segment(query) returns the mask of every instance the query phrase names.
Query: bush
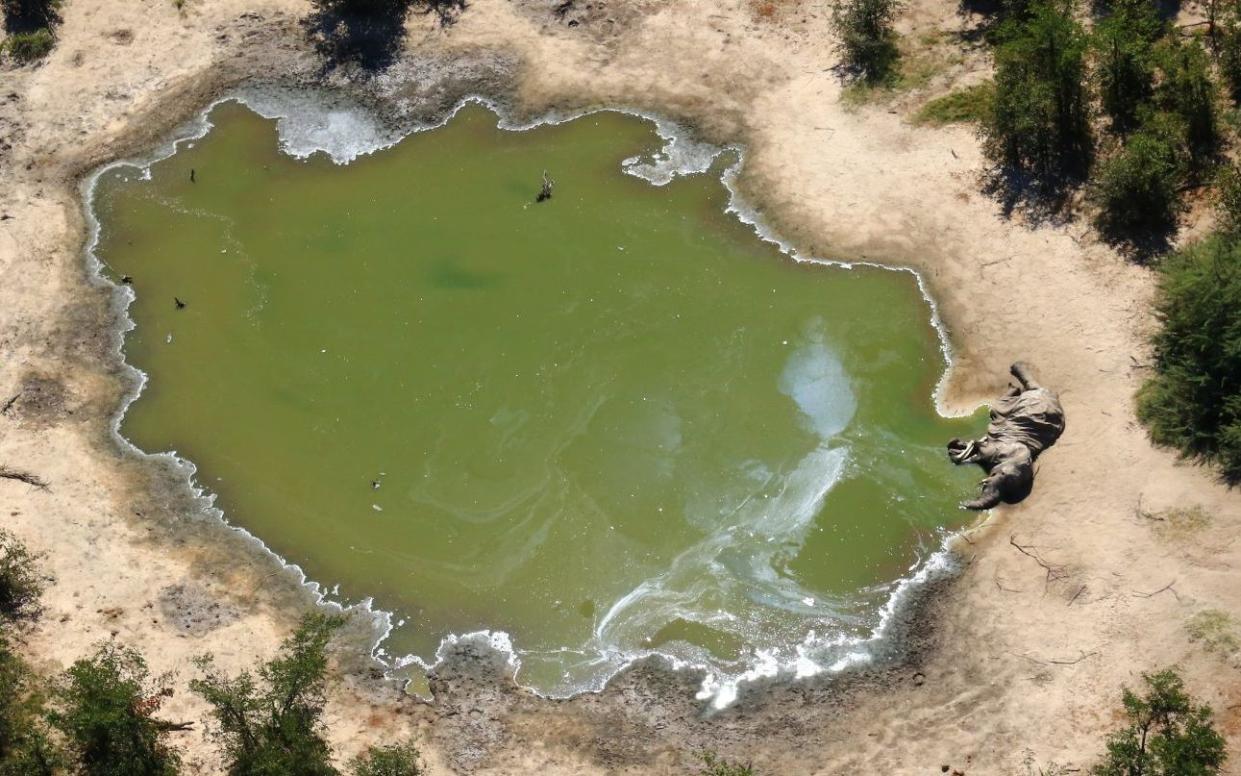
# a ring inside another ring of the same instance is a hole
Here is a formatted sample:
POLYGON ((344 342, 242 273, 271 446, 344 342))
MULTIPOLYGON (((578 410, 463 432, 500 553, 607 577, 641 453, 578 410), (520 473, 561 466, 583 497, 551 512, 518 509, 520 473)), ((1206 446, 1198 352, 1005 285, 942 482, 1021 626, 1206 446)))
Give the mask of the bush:
POLYGON ((11 33, 5 41, 4 48, 19 64, 25 64, 42 59, 50 52, 54 45, 54 37, 47 28, 41 28, 32 32, 11 33))
POLYGON ((1189 153, 1190 170, 1196 173, 1204 172, 1213 163, 1220 141, 1216 104, 1216 87, 1211 77, 1209 60, 1205 52, 1197 42, 1182 42, 1173 36, 1162 41, 1157 51, 1162 77, 1156 91, 1156 102, 1161 109, 1177 115, 1183 123, 1185 143, 1189 153))
POLYGON ((1084 55, 1087 41, 1083 30, 1073 17, 1070 5, 1054 1, 1032 4, 1028 19, 1009 19, 1001 27, 996 53, 995 99, 983 129, 985 151, 992 160, 1011 169, 1046 179, 1081 173, 1087 168, 1090 155, 1090 138, 1084 55))
POLYGON ((720 758, 713 752, 706 752, 701 755, 703 763, 699 776, 756 776, 752 766, 748 764, 743 765, 720 758))
POLYGON ((1142 698, 1125 688, 1122 702, 1129 725, 1109 737, 1105 761, 1091 770, 1095 776, 1205 776, 1218 773, 1226 758, 1224 739, 1213 728, 1211 709, 1205 705, 1197 705, 1185 694, 1181 678, 1171 669, 1154 674, 1142 674, 1147 686, 1147 694, 1142 698))
POLYGON ((833 8, 832 23, 839 40, 839 46, 844 58, 844 64, 868 83, 881 82, 889 77, 899 56, 892 25, 895 17, 901 6, 900 0, 843 0, 833 8))
POLYGON ((1138 418, 1146 425, 1154 443, 1178 447, 1184 455, 1218 463, 1224 476, 1233 482, 1241 480, 1241 241, 1218 235, 1184 249, 1167 258, 1162 265, 1155 310, 1162 327, 1154 338, 1155 374, 1138 393, 1138 418))
POLYGON ((285 641, 279 655, 259 669, 258 682, 248 671, 231 679, 214 672, 209 655, 200 660, 201 667, 208 672, 205 678, 191 682, 191 689, 205 699, 213 708, 217 726, 213 733, 228 762, 228 773, 235 776, 334 776, 337 772, 330 763, 331 749, 322 736, 321 719, 325 702, 327 660, 326 648, 335 631, 343 624, 343 618, 314 614, 306 617, 291 637, 285 641))
POLYGON ((1241 235, 1241 173, 1236 166, 1228 166, 1221 171, 1217 180, 1216 198, 1217 214, 1217 228, 1225 234, 1232 236, 1241 235))
POLYGON ((38 601, 43 589, 43 581, 36 571, 36 557, 14 535, 0 528, 0 621, 21 619, 36 616, 39 610, 38 601))
POLYGON ((407 743, 380 747, 374 746, 369 748, 366 753, 354 759, 351 765, 352 776, 421 776, 424 772, 421 765, 419 752, 412 743, 407 743))
POLYGON ((153 715, 169 692, 151 682, 145 661, 136 651, 106 643, 89 659, 79 660, 70 667, 55 694, 56 710, 49 715, 52 722, 65 736, 83 774, 87 776, 170 776, 178 771, 179 755, 166 741, 168 732, 185 727, 157 720, 153 715))
POLYGON ((995 91, 994 83, 988 81, 951 92, 926 103, 915 116, 914 121, 919 124, 939 126, 956 123, 980 122, 986 119, 992 109, 995 91))
POLYGON ((1156 13, 1153 4, 1141 0, 1116 7, 1111 15, 1097 24, 1092 39, 1098 84, 1102 107, 1111 120, 1113 129, 1122 132, 1130 131, 1138 122, 1139 110, 1150 97, 1153 91, 1154 71, 1152 44, 1161 34, 1163 26, 1156 13))
POLYGON ((1229 88, 1230 95, 1234 103, 1241 101, 1241 9, 1234 3, 1228 3, 1219 21, 1216 38, 1218 63, 1220 72, 1229 88))
POLYGON ((1103 232, 1114 239, 1141 235, 1161 235, 1172 229, 1182 206, 1179 188, 1182 173, 1177 146, 1174 120, 1156 121, 1128 137, 1121 149, 1100 166, 1093 187, 1092 198, 1100 210, 1095 224, 1103 232))

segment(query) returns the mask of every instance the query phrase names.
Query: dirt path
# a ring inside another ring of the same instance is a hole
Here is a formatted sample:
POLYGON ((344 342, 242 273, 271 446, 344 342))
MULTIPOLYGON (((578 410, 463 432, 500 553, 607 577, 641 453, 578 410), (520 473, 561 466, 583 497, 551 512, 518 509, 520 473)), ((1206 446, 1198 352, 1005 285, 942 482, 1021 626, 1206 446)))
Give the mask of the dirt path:
MULTIPOLYGON (((937 773, 944 764, 972 773, 1022 773, 1026 748, 1037 762, 1087 766, 1112 720, 1120 684, 1151 668, 1180 664, 1192 689, 1218 709, 1235 760, 1241 761, 1241 661, 1190 638, 1189 618, 1213 608, 1241 618, 1241 506, 1205 472, 1150 447, 1133 416, 1131 396, 1142 379, 1151 277, 1095 243, 1083 224, 1033 228, 1003 218, 995 202, 979 194, 977 142, 967 129, 915 129, 906 119, 922 91, 851 110, 842 102, 824 10, 787 0, 767 20, 742 0, 593 0, 557 21, 550 0, 479 0, 446 32, 424 17, 411 23, 408 56, 369 88, 394 105, 444 107, 465 91, 490 90, 526 113, 612 103, 654 109, 749 150, 741 188, 805 254, 909 264, 923 270, 950 331, 957 359, 946 400, 967 407, 1001 388, 1008 362, 1025 357, 1062 393, 1070 425, 1061 443, 1042 460, 1039 487, 1025 505, 998 511, 960 546, 965 572, 937 590, 905 626, 913 657, 845 680, 765 688, 717 717, 702 719, 692 699, 693 679, 640 668, 621 677, 601 695, 550 703, 514 691, 469 654, 441 671, 435 707, 396 699, 354 661, 330 708, 333 735, 342 752, 416 728, 436 769, 496 773, 685 773, 687 753, 704 746, 754 762, 762 773, 937 773)), ((184 13, 164 1, 67 0, 57 48, 44 66, 0 71, 0 403, 19 397, 0 421, 0 463, 34 471, 52 484, 48 491, 0 480, 0 521, 49 556, 48 614, 28 638, 28 651, 50 668, 66 664, 106 637, 140 646, 156 671, 176 670, 182 684, 193 675, 190 657, 210 650, 226 666, 244 666, 271 652, 308 597, 287 572, 196 512, 168 465, 120 455, 109 437, 109 419, 131 385, 117 358, 110 293, 86 281, 77 178, 91 166, 144 147, 229 85, 252 76, 313 81, 319 65, 300 40, 304 4, 287 0, 188 0, 184 13)), ((905 37, 931 49, 926 89, 978 76, 981 54, 958 55, 951 34, 966 23, 952 3, 917 0, 903 19, 905 37)), ((217 761, 195 732, 183 739, 192 761, 209 773, 217 761)), ((182 687, 168 711, 177 718, 201 718, 202 710, 182 687)))

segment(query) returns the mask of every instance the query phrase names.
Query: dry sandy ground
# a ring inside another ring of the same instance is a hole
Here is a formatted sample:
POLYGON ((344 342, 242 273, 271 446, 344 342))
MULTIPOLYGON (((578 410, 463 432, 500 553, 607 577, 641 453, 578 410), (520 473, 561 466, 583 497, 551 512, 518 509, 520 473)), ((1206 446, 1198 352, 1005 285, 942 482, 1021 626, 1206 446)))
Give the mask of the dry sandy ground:
MULTIPOLYGON (((329 722, 341 753, 415 730, 437 773, 686 773, 696 747, 754 761, 761 774, 939 773, 942 764, 973 774, 1025 774, 1024 759, 1087 768, 1115 718, 1119 688, 1145 670, 1178 664, 1194 693, 1213 703, 1241 774, 1241 658, 1214 642, 1192 639, 1186 624, 1209 609, 1241 619, 1241 505, 1208 473, 1151 448, 1133 416, 1132 395, 1143 379, 1152 277, 1097 243, 1083 223, 1029 228, 980 193, 978 144, 969 130, 913 128, 907 116, 925 94, 979 76, 981 53, 958 54, 954 34, 971 23, 944 0, 915 0, 901 21, 906 38, 931 48, 930 77, 915 91, 852 110, 843 105, 823 6, 786 0, 761 19, 747 0, 595 0, 557 21, 550 0, 475 0, 456 25, 443 32, 428 18, 411 22, 408 58, 370 89, 388 98, 451 101, 463 89, 490 89, 523 112, 591 105, 630 105, 656 110, 749 149, 741 188, 805 253, 915 265, 926 274, 957 355, 946 401, 967 408, 1002 388, 1008 363, 1027 358, 1063 396, 1069 431, 1043 461, 1038 489, 1024 505, 999 510, 959 545, 965 571, 909 614, 907 656, 851 678, 762 688, 719 716, 704 718, 688 696, 694 680, 644 668, 625 673, 603 694, 553 704, 514 690, 468 654, 443 669, 434 706, 404 699, 371 678, 362 658, 342 656, 349 676, 333 693, 329 722)), ((310 80, 318 69, 296 22, 308 9, 296 0, 190 0, 180 13, 169 0, 67 0, 57 49, 39 68, 0 69, 0 403, 19 397, 0 421, 0 463, 33 471, 52 483, 47 492, 0 480, 0 521, 41 552, 52 577, 44 619, 25 636, 28 653, 48 669, 65 665, 108 637, 140 647, 156 671, 177 671, 168 717, 200 719, 204 711, 185 689, 194 655, 212 651, 226 668, 248 665, 271 653, 307 600, 292 579, 236 536, 199 517, 170 465, 121 455, 109 436, 109 422, 131 382, 115 356, 117 302, 85 276, 78 178, 93 165, 141 149, 229 85, 252 76, 310 80)), ((179 739, 196 774, 219 768, 198 730, 179 739)))

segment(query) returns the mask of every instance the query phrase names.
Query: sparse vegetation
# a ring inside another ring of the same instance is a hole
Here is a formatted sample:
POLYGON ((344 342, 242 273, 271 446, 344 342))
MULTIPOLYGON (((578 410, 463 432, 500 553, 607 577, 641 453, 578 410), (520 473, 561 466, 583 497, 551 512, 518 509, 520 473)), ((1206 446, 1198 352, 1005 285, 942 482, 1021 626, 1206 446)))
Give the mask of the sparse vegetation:
POLYGON ((699 776, 755 776, 755 772, 751 765, 732 762, 720 757, 713 752, 705 752, 700 755, 703 763, 699 776))
POLYGON ((1241 641, 1238 637, 1236 620, 1226 612, 1216 609, 1204 609, 1191 616, 1185 626, 1191 642, 1200 643, 1206 651, 1226 656, 1231 655, 1241 650, 1241 641))
POLYGON ((1179 251, 1163 261, 1155 306, 1161 329, 1154 338, 1155 373, 1138 394, 1138 416, 1156 443, 1179 448, 1185 456, 1219 464, 1223 476, 1234 482, 1241 478, 1241 242, 1218 234, 1179 251))
POLYGON ((331 750, 323 735, 321 720, 327 684, 327 646, 334 633, 344 623, 341 618, 312 613, 306 617, 292 636, 286 640, 278 656, 260 668, 256 677, 248 672, 229 678, 215 671, 209 656, 199 661, 207 676, 191 682, 191 688, 213 707, 216 723, 212 736, 223 751, 230 776, 335 776, 337 772, 330 762, 331 750))
POLYGON ((1126 688, 1123 694, 1123 703, 1127 724, 1108 739, 1105 759, 1091 770, 1093 776, 1207 776, 1218 773, 1226 758, 1224 738, 1214 729, 1211 709, 1205 705, 1199 705, 1185 693, 1182 679, 1171 669, 1152 674, 1143 674, 1147 692, 1140 696, 1126 688))
POLYGON ((351 776, 421 776, 424 772, 421 764, 419 751, 411 741, 403 744, 370 747, 367 752, 353 760, 351 764, 351 776))
POLYGON ((928 102, 920 108, 914 118, 915 123, 936 126, 958 123, 982 122, 990 115, 995 95, 994 82, 987 81, 982 83, 956 90, 928 102))
POLYGON ((864 82, 873 84, 883 82, 893 75, 899 55, 895 34, 892 28, 895 17, 901 6, 900 0, 842 0, 834 7, 832 20, 844 58, 844 64, 864 82))

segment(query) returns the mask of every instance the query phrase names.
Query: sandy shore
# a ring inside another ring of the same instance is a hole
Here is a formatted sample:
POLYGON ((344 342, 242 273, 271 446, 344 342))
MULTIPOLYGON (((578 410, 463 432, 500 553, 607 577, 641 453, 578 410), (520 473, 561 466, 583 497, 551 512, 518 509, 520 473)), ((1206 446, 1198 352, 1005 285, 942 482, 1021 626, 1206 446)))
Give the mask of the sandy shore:
MULTIPOLYGON (((1021 507, 1001 509, 958 545, 964 571, 906 614, 906 655, 849 678, 755 689, 728 711, 705 719, 691 697, 695 679, 640 667, 621 676, 602 694, 552 703, 515 690, 472 653, 449 662, 436 679, 437 704, 418 704, 378 680, 355 648, 341 655, 348 677, 334 691, 329 722, 341 753, 415 730, 437 773, 685 773, 693 750, 705 746, 754 763, 762 773, 938 773, 942 764, 980 774, 1025 773, 1023 758, 1087 768, 1114 719, 1119 687, 1145 670, 1179 664, 1194 692, 1214 704, 1241 774, 1241 659, 1191 640, 1185 623, 1210 608, 1241 618, 1241 505, 1206 472, 1151 448, 1133 416, 1131 396, 1143 379, 1152 277, 1099 244, 1081 222, 1034 228, 1003 216, 997 203, 979 193, 982 159, 969 129, 916 129, 907 118, 925 96, 977 78, 987 65, 980 51, 961 53, 952 35, 971 23, 944 0, 915 0, 903 15, 902 32, 926 50, 931 74, 917 90, 852 109, 842 102, 824 9, 787 0, 762 19, 747 1, 596 0, 558 22, 549 0, 477 0, 446 32, 422 16, 411 21, 407 56, 366 90, 386 106, 434 114, 467 92, 486 91, 526 114, 599 105, 627 105, 659 112, 698 128, 708 139, 747 146, 741 189, 804 253, 911 265, 927 278, 957 353, 946 399, 953 407, 970 407, 1002 387, 1008 362, 1025 357, 1062 393, 1070 427, 1041 463, 1039 487, 1021 507), (1201 507, 1200 520, 1162 519, 1172 507, 1201 507)), ((156 671, 176 671, 178 687, 168 716, 200 720, 204 710, 183 686, 194 674, 190 659, 207 651, 233 669, 269 655, 311 596, 241 537, 201 517, 170 464, 121 454, 109 426, 133 379, 116 356, 117 301, 85 273, 79 179, 94 166, 147 147, 228 87, 254 76, 312 83, 320 72, 297 23, 308 7, 292 0, 188 0, 184 12, 163 1, 68 0, 56 50, 41 67, 3 70, 0 116, 0 403, 19 397, 0 421, 0 463, 34 471, 52 484, 47 492, 0 480, 0 522, 47 555, 46 616, 26 637, 26 651, 49 670, 65 665, 108 637, 139 646, 156 671)), ((215 772, 219 764, 198 730, 180 739, 196 772, 215 772)))

